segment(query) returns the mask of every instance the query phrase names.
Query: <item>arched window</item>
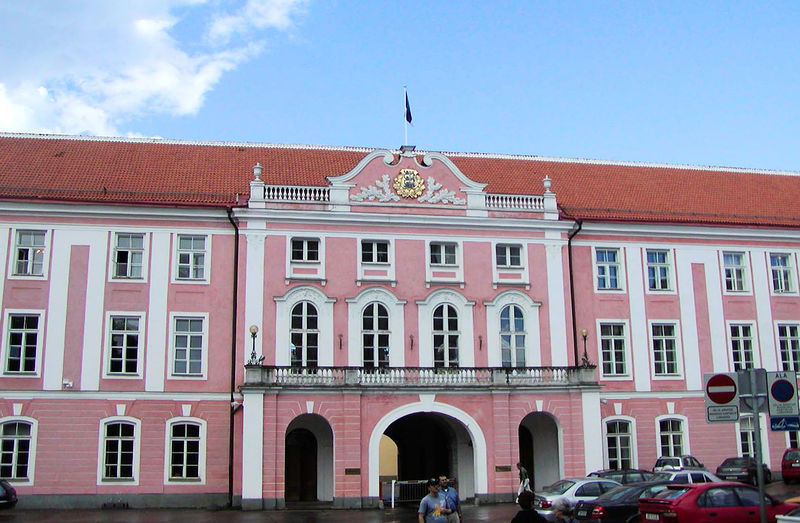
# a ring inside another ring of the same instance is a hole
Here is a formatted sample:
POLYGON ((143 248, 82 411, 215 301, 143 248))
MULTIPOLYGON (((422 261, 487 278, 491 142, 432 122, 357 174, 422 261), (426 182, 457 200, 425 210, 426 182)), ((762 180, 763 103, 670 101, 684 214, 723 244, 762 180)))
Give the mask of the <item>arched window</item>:
POLYGON ((444 304, 438 306, 434 311, 433 326, 434 367, 458 367, 459 347, 459 333, 458 318, 456 310, 452 305, 444 304))
POLYGON ((684 453, 682 420, 673 418, 664 418, 659 421, 659 434, 660 456, 680 456, 684 453))
POLYGON ((291 342, 291 365, 297 367, 317 367, 318 363, 319 332, 318 327, 318 316, 317 309, 310 303, 305 301, 296 304, 292 309, 290 334, 291 342))
POLYGON ((608 462, 608 468, 617 470, 633 468, 632 449, 632 439, 631 422, 624 420, 611 420, 606 422, 606 439, 608 462))
POLYGON ((369 303, 363 311, 362 320, 362 336, 363 358, 363 366, 368 368, 381 367, 387 367, 389 364, 389 316, 386 307, 379 303, 369 303))
POLYGON ((177 422, 170 425, 169 440, 169 480, 175 481, 186 480, 201 480, 201 424, 189 422, 177 422))
POLYGON ((106 423, 104 427, 103 444, 103 469, 102 476, 103 480, 135 480, 135 464, 136 436, 134 423, 114 421, 106 423))
POLYGON ((15 481, 27 481, 29 477, 29 466, 31 450, 31 423, 16 421, 9 421, 0 425, 0 478, 15 481))
POLYGON ((501 312, 500 324, 501 358, 503 367, 523 367, 526 365, 525 358, 525 345, 526 339, 523 312, 521 308, 515 305, 510 305, 503 308, 501 312))

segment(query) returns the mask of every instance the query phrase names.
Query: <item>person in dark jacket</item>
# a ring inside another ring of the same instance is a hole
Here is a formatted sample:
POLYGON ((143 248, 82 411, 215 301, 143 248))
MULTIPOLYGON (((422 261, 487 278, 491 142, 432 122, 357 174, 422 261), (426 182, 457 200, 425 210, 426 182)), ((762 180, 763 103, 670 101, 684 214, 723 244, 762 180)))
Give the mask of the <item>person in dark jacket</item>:
POLYGON ((535 496, 533 492, 527 490, 520 493, 518 500, 521 509, 514 517, 511 521, 511 523, 546 523, 546 519, 533 508, 533 503, 535 496))

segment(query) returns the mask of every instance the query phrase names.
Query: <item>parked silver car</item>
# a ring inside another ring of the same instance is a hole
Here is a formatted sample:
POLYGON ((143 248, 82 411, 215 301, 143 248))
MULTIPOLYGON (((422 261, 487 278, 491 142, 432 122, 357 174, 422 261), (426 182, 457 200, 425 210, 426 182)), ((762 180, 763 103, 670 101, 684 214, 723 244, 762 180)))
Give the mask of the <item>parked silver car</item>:
POLYGON ((659 479, 665 479, 674 483, 686 484, 687 483, 697 483, 720 482, 724 481, 707 470, 699 469, 685 469, 683 470, 666 470, 658 473, 659 479))
POLYGON ((553 519, 552 512, 552 502, 559 498, 565 498, 573 505, 579 501, 591 501, 606 492, 621 485, 619 482, 601 478, 581 477, 583 478, 565 478, 545 487, 535 493, 534 508, 549 521, 553 519))
POLYGON ((682 455, 680 456, 663 456, 658 458, 653 468, 654 473, 655 472, 666 470, 678 470, 688 468, 703 469, 704 471, 706 467, 693 456, 689 455, 682 455))

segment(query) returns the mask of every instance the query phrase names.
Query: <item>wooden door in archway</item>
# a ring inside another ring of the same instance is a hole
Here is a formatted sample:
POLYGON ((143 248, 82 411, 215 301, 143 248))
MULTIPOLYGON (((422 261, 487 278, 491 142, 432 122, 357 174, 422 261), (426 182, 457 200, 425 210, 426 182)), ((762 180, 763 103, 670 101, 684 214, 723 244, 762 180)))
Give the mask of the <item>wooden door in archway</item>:
POLYGON ((312 501, 317 501, 317 440, 313 433, 306 429, 294 429, 287 435, 285 449, 285 502, 312 501))

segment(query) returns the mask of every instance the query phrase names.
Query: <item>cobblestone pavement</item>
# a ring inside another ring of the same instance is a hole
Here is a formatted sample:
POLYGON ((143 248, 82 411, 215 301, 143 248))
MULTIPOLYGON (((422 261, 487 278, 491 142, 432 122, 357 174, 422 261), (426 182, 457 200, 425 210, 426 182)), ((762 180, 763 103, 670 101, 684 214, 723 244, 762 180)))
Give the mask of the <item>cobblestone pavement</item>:
MULTIPOLYGON (((404 523, 417 521, 416 507, 404 506, 393 509, 373 510, 293 510, 271 511, 204 510, 166 509, 157 510, 141 509, 115 510, 70 510, 66 511, 36 510, 14 510, 0 511, 0 523, 32 522, 43 523, 188 523, 232 522, 241 523, 315 523, 319 522, 344 523, 404 523)), ((463 505, 464 522, 509 522, 518 509, 515 504, 505 503, 490 505, 463 505)), ((768 493, 781 500, 800 495, 800 484, 785 485, 781 482, 773 482, 765 488, 768 493)))

